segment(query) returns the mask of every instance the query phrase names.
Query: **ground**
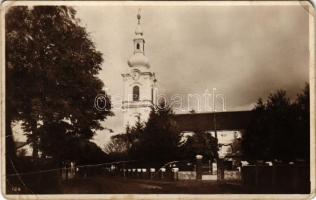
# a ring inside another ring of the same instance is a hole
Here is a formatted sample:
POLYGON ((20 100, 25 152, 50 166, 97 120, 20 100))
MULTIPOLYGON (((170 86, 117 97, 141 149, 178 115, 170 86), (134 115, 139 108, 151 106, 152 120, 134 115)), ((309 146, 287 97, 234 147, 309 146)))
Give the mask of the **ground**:
POLYGON ((101 177, 77 178, 64 182, 62 188, 62 193, 67 194, 151 194, 210 194, 227 193, 225 194, 234 193, 242 193, 242 189, 239 184, 219 184, 215 181, 165 181, 155 180, 135 179, 112 177, 107 177, 103 176, 101 177))

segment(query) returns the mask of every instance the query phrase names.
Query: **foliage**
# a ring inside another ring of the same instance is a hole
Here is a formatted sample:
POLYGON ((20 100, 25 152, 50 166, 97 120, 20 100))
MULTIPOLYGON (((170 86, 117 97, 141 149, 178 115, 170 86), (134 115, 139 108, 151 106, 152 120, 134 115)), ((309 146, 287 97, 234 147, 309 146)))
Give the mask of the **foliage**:
POLYGON ((231 156, 241 156, 242 154, 242 138, 239 138, 235 137, 231 145, 232 153, 231 151, 231 156))
POLYGON ((23 130, 28 133, 28 138, 34 149, 33 156, 37 157, 38 146, 45 155, 57 156, 62 149, 72 145, 70 141, 74 138, 85 140, 91 139, 96 130, 102 129, 100 122, 113 113, 109 111, 111 107, 110 100, 103 90, 103 82, 96 77, 101 68, 102 55, 95 47, 84 27, 79 25, 79 20, 75 17, 76 12, 73 8, 64 6, 36 6, 32 7, 14 6, 9 9, 6 14, 6 101, 6 109, 10 114, 5 123, 9 124, 16 120, 23 120, 23 130), (100 112, 94 109, 94 98, 99 94, 104 94, 107 99, 106 111, 100 112))
POLYGON ((187 160, 195 160, 195 156, 199 154, 199 155, 203 155, 204 158, 209 160, 213 160, 217 158, 218 156, 218 143, 216 138, 211 136, 211 134, 207 132, 203 131, 198 131, 200 132, 196 132, 191 136, 187 136, 187 139, 185 143, 181 147, 181 158, 187 160))
POLYGON ((181 135, 173 118, 174 114, 172 110, 167 104, 161 103, 157 108, 153 108, 151 112, 143 133, 139 139, 138 146, 138 158, 141 158, 155 165, 160 165, 178 158, 179 151, 179 147, 181 144, 181 135))
POLYGON ((119 134, 111 137, 111 141, 107 144, 105 145, 104 150, 104 151, 110 155, 112 160, 124 160, 128 158, 128 153, 130 149, 131 143, 129 139, 127 134, 119 134))
POLYGON ((296 142, 295 142, 293 147, 295 150, 295 157, 307 160, 309 160, 310 144, 310 102, 309 85, 307 84, 306 83, 305 87, 301 93, 297 95, 296 101, 293 103, 294 108, 296 124, 295 129, 295 136, 293 137, 297 138, 296 142))
POLYGON ((77 155, 76 156, 75 158, 71 157, 77 164, 81 165, 85 165, 90 164, 88 165, 95 164, 103 163, 108 160, 109 160, 109 156, 98 146, 94 143, 89 141, 90 140, 79 140, 77 139, 74 143, 73 148, 76 149, 73 155, 77 155))
POLYGON ((145 123, 141 123, 139 116, 135 126, 131 127, 127 126, 125 134, 121 134, 113 137, 109 145, 107 145, 105 149, 109 152, 112 157, 116 157, 116 159, 123 159, 136 160, 145 165, 156 166, 158 167, 167 162, 177 159, 179 154, 179 147, 181 144, 181 136, 172 117, 174 114, 168 106, 160 104, 161 105, 152 108, 148 121, 145 123))
POLYGON ((280 90, 273 94, 270 94, 267 101, 263 103, 262 99, 259 99, 254 110, 254 115, 250 125, 245 132, 242 145, 245 156, 249 161, 262 160, 269 160, 290 161, 300 159, 305 160, 309 160, 309 87, 307 83, 302 93, 298 95, 295 101, 291 102, 284 90, 280 90))
POLYGON ((128 155, 129 159, 136 160, 140 159, 137 157, 142 156, 142 155, 141 150, 142 152, 142 148, 141 146, 143 145, 142 142, 146 142, 141 139, 144 135, 145 124, 140 121, 140 117, 139 115, 135 125, 132 127, 127 126, 126 131, 126 135, 130 144, 129 149, 128 155))

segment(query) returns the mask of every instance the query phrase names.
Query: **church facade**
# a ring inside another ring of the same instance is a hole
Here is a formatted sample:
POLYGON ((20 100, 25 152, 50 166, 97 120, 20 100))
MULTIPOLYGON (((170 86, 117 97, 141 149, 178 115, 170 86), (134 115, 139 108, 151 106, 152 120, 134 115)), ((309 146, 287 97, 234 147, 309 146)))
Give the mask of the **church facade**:
POLYGON ((141 16, 138 12, 137 19, 138 20, 133 41, 133 46, 134 50, 132 56, 127 60, 128 68, 127 73, 123 73, 122 76, 124 84, 124 95, 122 104, 123 114, 124 120, 123 118, 124 127, 128 126, 133 127, 139 118, 141 122, 145 122, 148 120, 150 112, 152 107, 156 101, 156 85, 157 81, 155 77, 155 73, 151 72, 149 61, 145 54, 145 41, 141 27, 140 20, 141 20, 141 16))

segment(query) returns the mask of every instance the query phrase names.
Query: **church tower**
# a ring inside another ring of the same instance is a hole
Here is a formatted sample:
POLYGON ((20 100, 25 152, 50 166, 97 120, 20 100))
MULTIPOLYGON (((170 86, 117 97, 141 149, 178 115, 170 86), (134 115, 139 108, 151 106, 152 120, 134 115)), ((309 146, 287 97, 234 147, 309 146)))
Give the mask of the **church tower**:
POLYGON ((122 74, 124 85, 124 95, 122 104, 124 120, 124 128, 128 125, 131 127, 135 125, 139 117, 141 122, 145 122, 148 120, 152 105, 156 102, 156 92, 155 88, 156 82, 155 74, 150 71, 150 65, 148 59, 145 55, 145 40, 143 36, 143 32, 140 25, 141 16, 139 12, 137 15, 137 20, 138 20, 133 41, 134 45, 133 46, 134 50, 132 55, 127 62, 129 67, 127 73, 122 74))

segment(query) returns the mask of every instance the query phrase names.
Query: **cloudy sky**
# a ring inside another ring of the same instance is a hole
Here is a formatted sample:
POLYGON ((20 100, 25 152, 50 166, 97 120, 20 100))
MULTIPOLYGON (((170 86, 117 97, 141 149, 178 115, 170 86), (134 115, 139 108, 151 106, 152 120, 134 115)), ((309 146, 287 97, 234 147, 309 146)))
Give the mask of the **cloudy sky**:
MULTIPOLYGON (((99 76, 105 83, 108 93, 113 96, 123 96, 123 83, 121 73, 128 71, 127 59, 132 55, 134 31, 137 23, 136 16, 139 8, 141 8, 141 24, 146 42, 146 55, 150 61, 152 71, 157 74, 159 93, 171 96, 176 94, 184 96, 188 94, 202 94, 208 89, 216 88, 218 93, 225 95, 226 105, 226 110, 250 110, 259 97, 265 98, 272 92, 278 89, 285 89, 290 97, 294 97, 308 80, 308 65, 309 61, 308 40, 308 12, 301 6, 84 6, 74 7, 78 11, 77 17, 81 19, 81 24, 86 27, 96 45, 97 49, 103 53, 104 59, 103 68, 99 76)), ((123 121, 122 113, 115 109, 115 115, 104 122, 105 127, 113 129, 117 133, 122 131, 123 121)), ((95 135, 95 142, 102 146, 109 139, 110 135, 106 130, 95 135)))

